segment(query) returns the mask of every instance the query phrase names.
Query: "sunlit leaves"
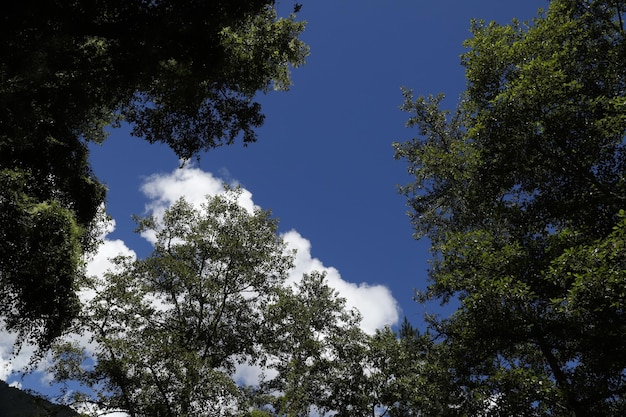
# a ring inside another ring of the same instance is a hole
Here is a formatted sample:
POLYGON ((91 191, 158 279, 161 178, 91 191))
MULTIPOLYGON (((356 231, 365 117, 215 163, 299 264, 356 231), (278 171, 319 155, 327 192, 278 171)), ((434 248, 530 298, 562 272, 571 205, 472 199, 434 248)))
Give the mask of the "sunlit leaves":
POLYGON ((232 60, 233 78, 243 84, 244 89, 250 83, 248 94, 252 94, 259 89, 267 91, 270 86, 279 90, 287 89, 290 85, 289 72, 289 65, 297 66, 301 65, 308 54, 308 47, 297 37, 304 29, 304 23, 295 21, 295 15, 278 19, 274 7, 266 7, 263 12, 234 26, 225 27, 221 33, 223 46, 229 51, 232 60), (265 87, 259 88, 261 80, 266 83, 265 87), (264 79, 258 76, 262 74, 267 74, 264 79))

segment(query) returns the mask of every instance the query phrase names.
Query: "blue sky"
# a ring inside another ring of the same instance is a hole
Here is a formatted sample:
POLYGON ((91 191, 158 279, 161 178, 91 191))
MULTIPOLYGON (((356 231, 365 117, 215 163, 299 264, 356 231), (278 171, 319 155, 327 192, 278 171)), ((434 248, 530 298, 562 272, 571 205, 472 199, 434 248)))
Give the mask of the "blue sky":
MULTIPOLYGON (((418 95, 446 93, 446 106, 453 108, 465 86, 464 72, 459 57, 464 51, 462 43, 469 35, 470 18, 478 18, 506 23, 515 18, 526 20, 535 17, 538 7, 546 7, 546 0, 523 1, 503 0, 442 0, 436 1, 404 0, 318 0, 305 3, 298 17, 309 22, 302 38, 312 47, 306 65, 292 72, 293 86, 287 93, 275 92, 259 97, 267 117, 264 126, 258 130, 259 141, 245 148, 239 143, 203 154, 195 166, 226 180, 236 180, 253 194, 255 203, 279 217, 282 231, 294 229, 311 242, 313 256, 338 269, 346 281, 388 285, 408 319, 417 319, 424 312, 412 302, 413 288, 425 286, 428 252, 428 242, 415 242, 406 213, 406 199, 396 192, 396 185, 409 181, 404 161, 394 161, 391 142, 407 140, 417 133, 403 126, 409 115, 398 110, 402 100, 400 86, 410 87, 418 95)), ((116 232, 111 236, 142 245, 131 233, 134 226, 129 214, 142 214, 146 200, 138 191, 144 177, 157 172, 170 172, 179 165, 175 155, 165 146, 149 145, 121 130, 113 133, 107 142, 91 152, 95 172, 109 187, 108 209, 117 222, 116 232)), ((292 1, 281 0, 281 11, 289 13, 292 1)))
MULTIPOLYGON (((416 95, 446 93, 446 107, 453 108, 466 83, 460 60, 471 17, 507 23, 513 18, 530 20, 540 7, 547 7, 547 0, 305 0, 298 17, 309 22, 302 39, 312 48, 306 65, 292 72, 293 86, 289 92, 273 92, 259 97, 266 115, 265 125, 258 130, 258 142, 244 148, 240 143, 204 153, 188 172, 188 184, 199 184, 193 192, 202 194, 205 187, 220 181, 237 182, 250 192, 254 204, 271 211, 279 219, 281 232, 289 232, 307 253, 304 262, 330 270, 345 287, 352 282, 350 297, 363 297, 361 304, 382 323, 394 320, 388 308, 392 303, 400 320, 404 315, 418 325, 425 309, 412 302, 413 288, 426 286, 428 243, 413 240, 404 197, 397 194, 396 185, 410 181, 404 161, 394 161, 391 142, 407 140, 418 133, 403 126, 409 116, 398 109, 402 102, 401 85, 413 89, 416 95)), ((165 204, 168 198, 148 197, 140 189, 148 183, 164 193, 183 187, 172 182, 180 163, 171 150, 162 145, 150 145, 137 138, 130 137, 126 128, 114 130, 105 144, 91 148, 94 173, 108 186, 107 210, 115 221, 115 229, 107 238, 115 247, 134 251, 141 257, 150 251, 150 243, 133 233, 132 214, 145 214, 147 204, 165 204), (166 179, 170 180, 168 191, 164 188, 166 179)), ((293 1, 281 0, 280 9, 285 15, 293 6, 293 1)), ((29 378, 25 388, 38 389, 38 379, 29 378)), ((4 348, 0 360, 7 365, 8 357, 4 348)), ((7 372, 0 369, 0 377, 5 377, 7 372)))

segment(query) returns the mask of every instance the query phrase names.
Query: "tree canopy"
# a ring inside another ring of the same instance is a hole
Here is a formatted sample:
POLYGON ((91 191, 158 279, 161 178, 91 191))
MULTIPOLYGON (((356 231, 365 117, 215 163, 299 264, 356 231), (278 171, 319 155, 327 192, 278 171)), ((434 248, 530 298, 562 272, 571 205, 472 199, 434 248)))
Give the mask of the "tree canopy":
POLYGON ((263 123, 262 107, 252 99, 257 92, 289 88, 289 67, 301 65, 309 50, 298 38, 305 26, 292 15, 279 19, 272 0, 232 1, 65 1, 35 2, 28 0, 7 5, 0 19, 0 137, 0 237, 0 304, 5 328, 20 333, 20 340, 45 346, 66 327, 78 310, 75 280, 81 273, 82 254, 94 246, 97 234, 94 221, 105 196, 105 188, 90 169, 87 143, 103 141, 106 127, 123 121, 130 124, 134 135, 168 144, 181 159, 241 139, 247 144, 256 140, 254 129, 263 123))
POLYGON ((200 208, 180 200, 167 210, 162 220, 148 218, 141 221, 139 230, 153 232, 157 239, 153 253, 145 259, 118 258, 115 270, 100 278, 92 277, 82 291, 91 295, 84 305, 74 334, 56 342, 51 370, 59 382, 74 383, 64 399, 75 405, 95 405, 98 411, 123 411, 132 416, 195 416, 240 415, 252 410, 273 410, 276 415, 308 416, 314 406, 321 410, 328 406, 327 387, 332 386, 338 348, 364 341, 364 336, 358 326, 360 316, 345 307, 345 302, 326 284, 324 275, 316 272, 306 274, 293 285, 286 280, 292 265, 292 254, 277 233, 277 221, 260 208, 251 213, 238 204, 239 192, 232 190, 223 195, 208 198, 200 208), (244 366, 254 366, 263 371, 250 387, 236 379, 236 370, 244 366))
POLYGON ((403 110, 413 113, 407 125, 419 128, 419 137, 395 146, 397 158, 406 159, 415 181, 402 188, 412 208, 411 219, 417 235, 431 240, 434 255, 430 272, 430 284, 418 299, 459 303, 451 317, 430 319, 432 363, 439 362, 449 384, 439 391, 451 415, 622 415, 626 410, 626 347, 624 243, 624 209, 626 201, 626 42, 623 22, 626 5, 623 1, 552 0, 546 12, 527 24, 515 22, 505 25, 475 21, 462 60, 466 70, 467 88, 454 114, 439 108, 444 96, 416 98, 406 89, 403 110))

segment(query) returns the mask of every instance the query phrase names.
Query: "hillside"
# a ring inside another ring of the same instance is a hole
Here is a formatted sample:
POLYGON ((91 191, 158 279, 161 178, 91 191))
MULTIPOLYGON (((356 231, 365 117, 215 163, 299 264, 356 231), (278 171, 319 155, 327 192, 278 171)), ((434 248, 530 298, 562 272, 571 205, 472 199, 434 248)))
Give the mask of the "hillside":
POLYGON ((80 415, 68 407, 54 404, 44 399, 10 386, 5 381, 0 381, 0 417, 76 417, 80 415))

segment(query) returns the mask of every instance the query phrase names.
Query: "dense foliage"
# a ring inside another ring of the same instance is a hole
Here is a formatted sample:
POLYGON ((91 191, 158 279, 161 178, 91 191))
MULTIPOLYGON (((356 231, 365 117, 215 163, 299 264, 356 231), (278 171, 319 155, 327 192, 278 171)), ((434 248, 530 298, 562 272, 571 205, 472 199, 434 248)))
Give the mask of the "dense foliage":
POLYGON ((142 220, 140 230, 155 233, 157 240, 153 253, 145 259, 118 258, 115 269, 102 278, 93 277, 84 290, 89 299, 85 304, 74 335, 56 343, 52 371, 59 382, 70 382, 72 391, 63 397, 75 405, 91 405, 102 411, 121 410, 131 416, 197 416, 240 415, 250 410, 275 410, 278 415, 308 415, 314 409, 329 409, 328 387, 333 386, 338 349, 365 340, 358 326, 359 316, 345 307, 345 302, 325 283, 324 274, 314 273, 304 276, 294 285, 286 282, 293 258, 276 232, 277 222, 261 209, 250 212, 238 205, 238 192, 230 191, 224 195, 208 198, 202 207, 196 209, 182 199, 167 210, 162 220, 151 218, 142 220), (236 371, 246 367, 259 370, 259 380, 246 387, 237 377, 236 371), (76 381, 83 387, 76 390, 76 381))
POLYGON ((448 317, 429 316, 427 331, 420 332, 405 321, 397 333, 387 328, 368 336, 359 329, 359 318, 316 271, 289 283, 292 260, 268 211, 242 209, 237 190, 209 199, 199 208, 180 199, 161 218, 142 219, 138 229, 157 237, 153 253, 144 259, 119 258, 104 277, 83 277, 83 256, 96 242, 95 222, 106 192, 89 168, 87 144, 104 140, 104 127, 122 121, 130 123, 136 136, 167 143, 182 159, 235 140, 251 142, 264 117, 253 97, 256 92, 289 86, 288 66, 301 64, 308 50, 297 38, 304 27, 293 16, 278 20, 273 1, 133 1, 14 3, 0 19, 0 102, 5 110, 0 119, 0 310, 4 328, 19 331, 19 342, 35 342, 44 350, 68 328, 74 332, 56 342, 50 368, 58 382, 69 382, 65 400, 101 411, 121 411, 133 416, 305 416, 329 413, 339 416, 620 416, 626 414, 626 36, 626 3, 620 0, 551 0, 548 10, 529 23, 496 24, 475 20, 463 59, 468 84, 455 113, 441 110, 442 96, 416 98, 406 89, 403 109, 412 114, 407 125, 418 128, 418 137, 395 146, 397 158, 406 160, 414 181, 401 189, 409 199, 416 236, 430 239, 433 252, 429 287, 418 294, 418 301, 449 303, 456 310, 448 317), (237 377, 242 369, 258 371, 258 382, 247 386, 237 377))
POLYGON ((527 25, 474 22, 463 58, 468 84, 462 101, 454 115, 440 109, 441 97, 415 98, 407 90, 404 110, 413 113, 408 125, 418 127, 420 137, 396 146, 397 157, 407 160, 414 182, 403 188, 413 210, 412 219, 417 235, 431 239, 434 256, 430 273, 431 283, 419 299, 453 301, 459 307, 449 318, 431 319, 432 345, 429 362, 438 363, 447 383, 432 379, 445 410, 433 411, 432 415, 553 415, 557 416, 624 415, 626 408, 626 282, 624 229, 626 201, 626 34, 623 23, 626 4, 622 1, 552 0, 546 13, 527 25))
POLYGON ((240 136, 245 144, 255 140, 254 129, 264 121, 259 104, 252 100, 256 92, 289 87, 289 67, 302 64, 308 51, 298 37, 305 25, 293 16, 277 18, 273 0, 229 1, 57 1, 39 2, 27 0, 6 5, 0 18, 0 179, 0 311, 7 329, 19 332, 21 339, 45 346, 66 327, 78 310, 74 281, 81 273, 80 258, 95 243, 93 223, 106 192, 89 167, 87 142, 102 142, 106 126, 124 121, 132 125, 133 133, 151 142, 161 141, 167 143, 181 158, 189 158, 198 152, 234 142, 240 136))

